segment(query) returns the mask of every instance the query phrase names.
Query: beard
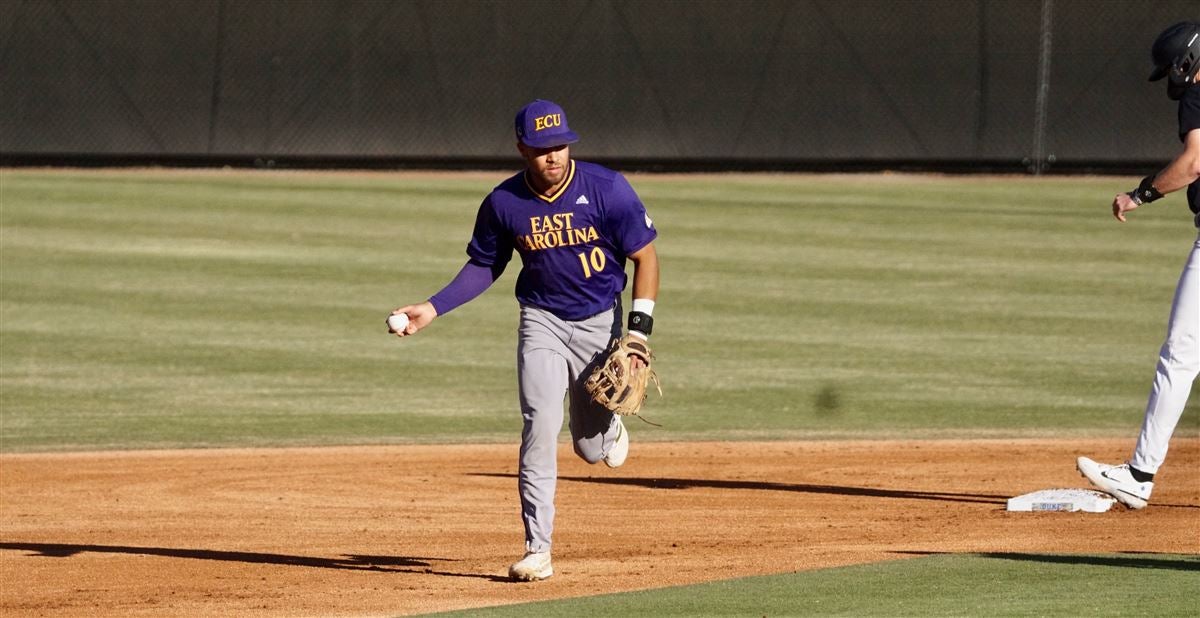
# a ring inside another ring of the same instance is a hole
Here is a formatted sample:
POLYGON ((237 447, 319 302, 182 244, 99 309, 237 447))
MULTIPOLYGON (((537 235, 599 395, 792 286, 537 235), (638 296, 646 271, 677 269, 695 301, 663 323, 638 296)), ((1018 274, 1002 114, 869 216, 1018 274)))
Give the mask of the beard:
POLYGON ((538 174, 541 180, 548 186, 555 186, 563 180, 566 174, 565 166, 560 166, 555 170, 545 169, 538 174))

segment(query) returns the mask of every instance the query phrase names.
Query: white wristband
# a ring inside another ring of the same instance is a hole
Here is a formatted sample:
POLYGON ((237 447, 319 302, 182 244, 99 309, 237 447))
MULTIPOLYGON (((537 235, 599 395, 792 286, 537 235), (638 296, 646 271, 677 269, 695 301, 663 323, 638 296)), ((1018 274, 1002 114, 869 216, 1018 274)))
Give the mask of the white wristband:
POLYGON ((638 298, 633 300, 632 305, 631 312, 640 312, 645 314, 651 316, 655 305, 655 301, 650 299, 638 298))

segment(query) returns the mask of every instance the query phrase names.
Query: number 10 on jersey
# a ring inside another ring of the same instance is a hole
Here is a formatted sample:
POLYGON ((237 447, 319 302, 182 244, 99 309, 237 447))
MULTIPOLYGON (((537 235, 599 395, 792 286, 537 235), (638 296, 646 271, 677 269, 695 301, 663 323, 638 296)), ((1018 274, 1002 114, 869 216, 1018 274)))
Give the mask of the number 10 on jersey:
POLYGON ((606 257, 600 247, 594 247, 589 254, 585 253, 581 253, 577 254, 582 266, 585 278, 590 278, 594 272, 598 272, 604 269, 606 262, 606 257))

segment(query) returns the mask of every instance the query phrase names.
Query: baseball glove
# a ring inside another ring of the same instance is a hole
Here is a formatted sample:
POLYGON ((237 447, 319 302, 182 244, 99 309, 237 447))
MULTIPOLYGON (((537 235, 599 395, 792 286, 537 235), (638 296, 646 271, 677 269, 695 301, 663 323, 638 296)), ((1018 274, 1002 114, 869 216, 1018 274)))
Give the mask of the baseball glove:
POLYGON ((628 334, 619 339, 614 339, 607 352, 607 357, 603 363, 595 368, 585 383, 585 389, 593 402, 618 415, 638 415, 646 396, 647 385, 652 379, 661 397, 662 392, 658 377, 652 367, 654 356, 647 342, 639 337, 628 334), (631 363, 634 356, 641 358, 645 365, 634 374, 631 370, 631 363))

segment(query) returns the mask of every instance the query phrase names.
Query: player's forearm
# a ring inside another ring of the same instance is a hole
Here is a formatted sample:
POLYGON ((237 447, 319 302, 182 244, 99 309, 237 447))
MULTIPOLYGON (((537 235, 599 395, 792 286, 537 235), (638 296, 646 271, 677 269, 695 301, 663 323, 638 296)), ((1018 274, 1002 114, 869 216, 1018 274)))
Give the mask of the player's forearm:
POLYGON ((1190 153, 1185 153, 1173 161, 1155 177, 1154 185, 1161 193, 1166 194, 1185 188, 1200 177, 1200 156, 1193 155, 1185 156, 1190 153))
POLYGON ((428 300, 439 315, 443 315, 478 296, 489 287, 502 274, 503 268, 493 268, 468 261, 453 280, 444 288, 428 300))
POLYGON ((1163 194, 1167 194, 1185 188, 1200 177, 1200 130, 1193 130, 1187 135, 1184 151, 1155 176, 1152 186, 1163 194))
POLYGON ((659 289, 659 263, 654 245, 650 244, 630 256, 630 260, 634 263, 634 270, 632 294, 633 299, 641 299, 656 300, 659 289))

